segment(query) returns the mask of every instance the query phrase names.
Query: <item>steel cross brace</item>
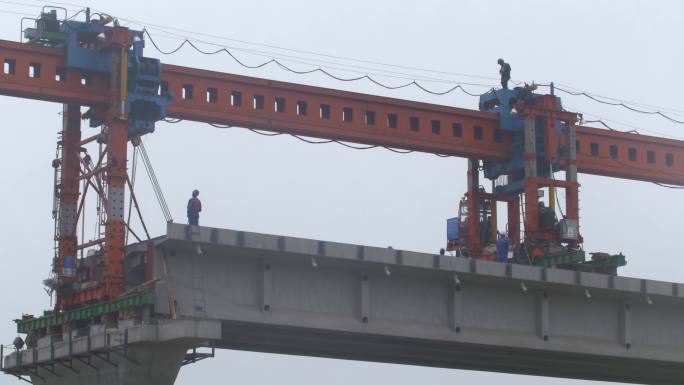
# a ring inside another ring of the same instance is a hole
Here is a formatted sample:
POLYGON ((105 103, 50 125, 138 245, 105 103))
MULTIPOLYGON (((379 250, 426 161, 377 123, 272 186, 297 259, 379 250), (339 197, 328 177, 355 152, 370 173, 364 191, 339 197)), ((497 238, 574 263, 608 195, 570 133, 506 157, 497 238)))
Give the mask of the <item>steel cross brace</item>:
POLYGON ((37 371, 38 366, 56 377, 61 378, 62 376, 55 372, 55 366, 54 361, 53 363, 49 363, 37 364, 36 367, 36 373, 37 371))
POLYGON ((72 371, 77 374, 80 373, 79 371, 73 368, 73 360, 71 359, 61 359, 59 360, 55 360, 55 362, 59 365, 72 371), (65 363, 68 362, 68 364, 65 363))
POLYGON ((87 357, 74 356, 75 360, 76 359, 85 365, 97 371, 99 370, 97 367, 91 364, 91 358, 89 354, 87 357))
POLYGON ((25 378, 21 375, 13 373, 7 372, 4 373, 9 374, 17 378, 18 380, 25 381, 25 382, 33 384, 33 382, 32 381, 25 378))

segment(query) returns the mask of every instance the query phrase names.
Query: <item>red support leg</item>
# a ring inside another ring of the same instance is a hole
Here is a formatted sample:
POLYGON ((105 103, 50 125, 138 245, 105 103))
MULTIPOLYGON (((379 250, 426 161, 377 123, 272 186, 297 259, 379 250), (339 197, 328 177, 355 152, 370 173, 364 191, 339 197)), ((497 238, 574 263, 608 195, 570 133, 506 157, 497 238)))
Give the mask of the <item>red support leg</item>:
POLYGON ((127 174, 126 168, 127 156, 128 128, 127 121, 114 119, 108 124, 107 137, 108 153, 107 158, 108 168, 107 172, 108 196, 108 203, 107 220, 105 225, 104 282, 105 295, 111 299, 124 292, 123 275, 123 266, 125 239, 125 220, 124 216, 125 198, 125 190, 127 174))
POLYGON ((466 197, 468 214, 467 221, 467 248, 471 257, 475 257, 479 255, 481 249, 479 218, 480 205, 479 182, 479 161, 475 159, 468 159, 468 171, 467 175, 468 179, 468 190, 466 197))
MULTIPOLYGON (((62 154, 60 159, 61 167, 61 181, 58 187, 59 208, 58 219, 58 258, 53 269, 60 285, 67 285, 75 279, 75 267, 78 241, 77 234, 78 219, 77 214, 80 186, 79 185, 80 164, 81 118, 79 105, 65 105, 63 109, 62 154), (70 260, 70 266, 65 266, 65 260, 70 260)), ((72 300, 71 295, 67 295, 66 291, 62 287, 58 290, 55 311, 63 310, 70 306, 72 300)))
MULTIPOLYGON (((576 220, 578 224, 578 241, 581 242, 581 235, 579 235, 579 200, 578 195, 579 191, 579 184, 575 183, 573 186, 566 188, 566 218, 576 220)), ((578 243, 577 241, 569 242, 569 246, 572 248, 576 248, 578 243)))
POLYGON ((511 245, 516 245, 520 243, 520 201, 518 195, 516 195, 507 203, 508 211, 508 236, 511 245))
POLYGON ((538 221, 538 196, 537 185, 530 180, 526 180, 524 189, 525 199, 525 224, 524 222, 525 230, 525 237, 529 236, 535 239, 539 230, 538 221))

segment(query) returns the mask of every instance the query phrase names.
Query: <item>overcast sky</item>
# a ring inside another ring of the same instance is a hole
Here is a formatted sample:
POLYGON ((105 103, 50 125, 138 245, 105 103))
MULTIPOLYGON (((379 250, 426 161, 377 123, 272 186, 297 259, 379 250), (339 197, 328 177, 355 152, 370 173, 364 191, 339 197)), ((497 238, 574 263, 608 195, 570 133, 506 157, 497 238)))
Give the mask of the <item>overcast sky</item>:
MULTIPOLYGON (((684 22, 682 1, 399 1, 395 0, 299 1, 101 1, 86 4, 114 16, 223 37, 340 56, 493 78, 498 75, 497 57, 511 62, 514 80, 558 83, 612 97, 682 110, 681 102, 684 22)), ((222 129, 184 121, 176 125, 162 123, 144 140, 176 222, 184 222, 185 204, 192 189, 199 188, 204 208, 201 225, 344 242, 434 252, 445 244, 445 219, 454 216, 465 187, 466 161, 425 154, 396 154, 383 149, 357 151, 334 144, 309 145, 287 136, 267 138, 240 128, 222 129)), ((3 113, 0 200, 3 204, 0 231, 5 273, 0 285, 3 300, 0 315, 0 342, 9 344, 16 334, 12 320, 23 312, 37 314, 50 306, 40 281, 48 276, 53 250, 52 194, 55 141, 61 126, 59 105, 0 96, 0 109, 3 113)), ((682 191, 663 188, 652 184, 580 175, 581 228, 587 251, 623 252, 629 258, 622 275, 683 282, 681 266, 682 191)), ((590 384, 581 381, 226 351, 220 351, 217 358, 181 369, 178 385, 229 381, 234 384, 393 384, 427 383, 435 385, 479 382, 494 385, 531 384, 590 384)), ((319 75, 293 76, 273 66, 246 71, 225 55, 210 57, 187 50, 161 58, 163 62, 475 109, 478 99, 458 93, 433 97, 413 87, 390 92, 367 82, 340 83, 319 75)), ((610 120, 616 129, 629 130, 636 126, 651 134, 684 138, 684 127, 658 117, 646 116, 562 94, 565 108, 610 120)), ((17 0, 32 6, 0 4, 0 39, 18 39, 20 16, 9 12, 37 14, 39 1, 17 0)), ((165 233, 164 220, 144 174, 140 172, 138 193, 147 222, 155 236, 165 233)), ((496 80, 402 70, 412 74, 494 85, 496 80)), ((279 54, 303 55, 203 36, 203 40, 279 54)), ((158 43, 171 49, 179 41, 159 36, 158 43)), ((240 54, 252 64, 269 58, 240 54)), ((89 205, 87 225, 92 228, 94 207, 89 205)), ((451 87, 445 83, 425 83, 438 90, 451 87)), ((384 78, 390 85, 404 82, 400 79, 384 78)), ((148 44, 147 56, 160 56, 148 44)), ((17 383, 5 375, 0 384, 17 383)), ((300 69, 311 69, 304 64, 290 63, 300 69)), ((341 77, 359 74, 337 71, 341 77)), ((478 94, 487 88, 471 87, 478 94)))

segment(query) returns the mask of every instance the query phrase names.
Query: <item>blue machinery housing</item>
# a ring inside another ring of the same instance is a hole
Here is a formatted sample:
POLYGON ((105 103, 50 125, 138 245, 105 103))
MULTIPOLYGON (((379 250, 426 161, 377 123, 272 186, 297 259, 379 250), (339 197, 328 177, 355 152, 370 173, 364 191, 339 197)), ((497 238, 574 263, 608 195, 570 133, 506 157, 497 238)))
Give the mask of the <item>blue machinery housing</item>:
MULTIPOLYGON (((36 20, 36 27, 24 29, 24 36, 30 43, 66 49, 66 67, 85 71, 84 81, 89 81, 87 71, 112 74, 115 50, 112 46, 102 44, 109 34, 114 33, 114 28, 105 26, 112 20, 110 16, 98 14, 101 19, 92 19, 89 9, 86 13, 86 22, 67 20, 62 21, 58 19, 56 9, 41 13, 40 18, 36 20)), ((128 37, 131 43, 127 56, 127 87, 126 108, 130 130, 129 137, 154 132, 156 121, 163 119, 166 115, 166 107, 170 101, 170 95, 163 89, 161 81, 162 65, 158 59, 143 57, 144 40, 143 31, 127 30, 128 37)), ((90 126, 97 127, 104 123, 103 118, 91 117, 90 126)))
MULTIPOLYGON (((524 166, 524 116, 516 111, 515 106, 516 101, 523 100, 528 104, 542 95, 531 92, 533 87, 517 87, 512 90, 505 89, 497 90, 492 90, 480 96, 479 109, 483 111, 497 113, 500 118, 499 130, 512 133, 511 152, 511 158, 503 160, 483 160, 484 174, 487 179, 495 180, 501 176, 511 175, 512 177, 507 184, 497 186, 494 193, 516 194, 523 192, 524 166)), ((537 175, 546 178, 551 178, 551 170, 555 172, 560 171, 560 157, 552 163, 544 159, 545 149, 544 130, 537 129, 535 133, 535 137, 537 160, 537 175)), ((557 138, 561 136, 561 125, 559 121, 555 124, 557 138)), ((557 105, 561 106, 560 98, 556 97, 557 105)), ((553 151, 561 153, 560 146, 553 151)), ((536 122, 536 127, 541 127, 541 122, 536 122)), ((536 118, 540 120, 544 118, 536 118)))

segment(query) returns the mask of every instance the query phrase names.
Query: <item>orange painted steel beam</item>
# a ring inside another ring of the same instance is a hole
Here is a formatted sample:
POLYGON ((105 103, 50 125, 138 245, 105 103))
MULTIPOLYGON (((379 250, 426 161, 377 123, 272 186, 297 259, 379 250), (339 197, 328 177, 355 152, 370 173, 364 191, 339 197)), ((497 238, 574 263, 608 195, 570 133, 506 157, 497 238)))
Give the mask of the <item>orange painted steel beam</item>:
POLYGON ((611 131, 597 128, 577 126, 577 160, 578 172, 613 177, 678 185, 684 185, 684 141, 656 137, 622 132, 611 131))
POLYGON ((507 158, 509 153, 507 137, 503 135, 497 143, 494 133, 498 126, 498 118, 496 114, 343 91, 321 88, 169 65, 164 65, 163 70, 163 79, 175 96, 168 108, 168 116, 189 120, 217 123, 345 141, 467 157, 484 158, 507 158), (475 139, 476 126, 484 133, 481 139, 475 139))
POLYGON ((0 63, 2 67, 0 71, 0 94, 10 96, 68 104, 74 104, 91 106, 101 104, 105 104, 110 101, 108 77, 102 74, 94 73, 72 69, 65 69, 66 54, 64 49, 45 47, 0 40, 0 63))
MULTIPOLYGON (((495 135, 499 122, 497 115, 478 111, 382 97, 170 65, 163 65, 163 79, 168 90, 173 93, 174 99, 168 107, 169 116, 193 121, 228 124, 242 127, 442 154, 481 159, 509 158, 509 138, 505 135, 495 135), (481 139, 476 139, 476 131, 482 133, 481 139)), ((684 141, 577 126, 577 164, 579 172, 604 176, 680 185, 684 185, 684 141), (611 156, 611 146, 617 149, 617 156, 611 156)), ((7 63, 0 73, 0 94, 64 103, 74 102, 88 106, 106 106, 111 99, 107 76, 67 70, 65 81, 56 81, 55 75, 64 64, 64 52, 60 49, 34 46, 0 40, 0 61, 14 60, 14 74, 6 74, 7 63), (40 78, 29 78, 29 68, 33 63, 41 66, 40 78), (81 85, 82 76, 90 76, 91 85, 81 85)))

